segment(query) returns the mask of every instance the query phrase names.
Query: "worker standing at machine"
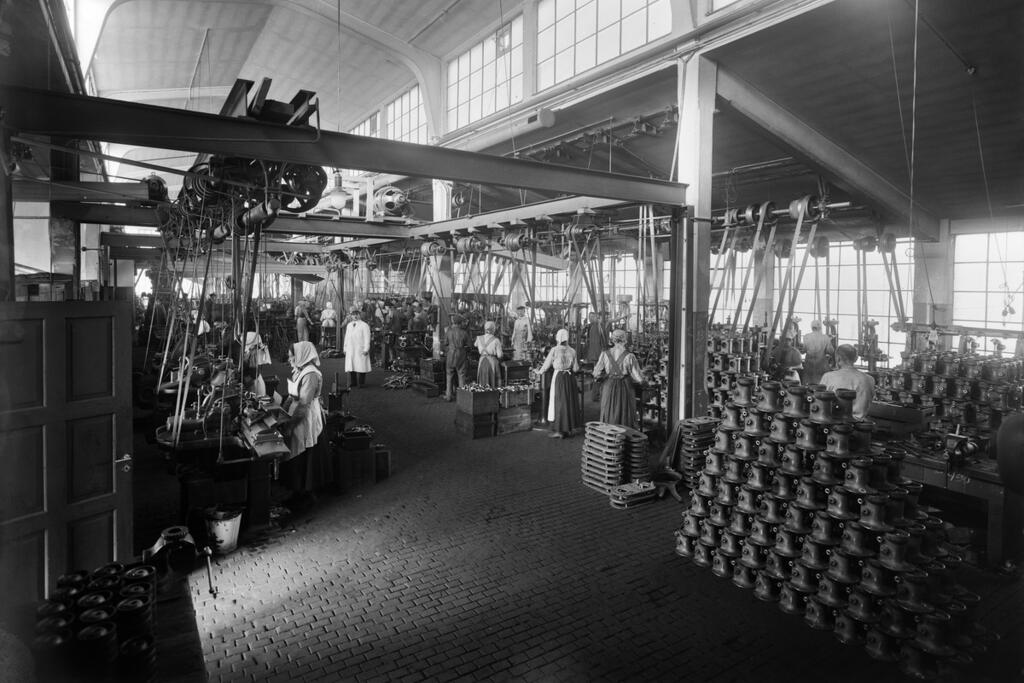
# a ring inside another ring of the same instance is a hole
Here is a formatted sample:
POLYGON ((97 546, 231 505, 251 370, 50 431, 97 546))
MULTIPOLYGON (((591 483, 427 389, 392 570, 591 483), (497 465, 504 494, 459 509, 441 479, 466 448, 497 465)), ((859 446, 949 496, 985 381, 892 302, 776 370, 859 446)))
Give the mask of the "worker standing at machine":
POLYGON ((822 376, 829 368, 829 358, 834 352, 832 339, 821 331, 822 325, 821 320, 811 320, 811 332, 803 337, 804 358, 803 363, 802 380, 804 385, 818 384, 821 380, 822 376))
POLYGON ((856 395, 852 408, 852 414, 855 420, 862 420, 866 418, 874 394, 875 382, 871 376, 857 369, 854 365, 857 359, 856 349, 852 345, 845 344, 839 346, 836 350, 836 360, 838 369, 824 374, 821 378, 821 383, 825 385, 827 390, 846 389, 856 390, 856 395))
POLYGON ((463 387, 467 382, 468 351, 470 340, 468 332, 462 328, 463 319, 461 315, 454 315, 451 319, 451 323, 446 332, 444 343, 446 362, 446 389, 443 400, 451 401, 455 398, 453 383, 454 377, 458 376, 458 386, 463 387))
POLYGON ((556 344, 549 352, 538 373, 541 377, 549 369, 553 370, 550 384, 546 417, 550 424, 552 438, 562 438, 571 437, 576 429, 581 428, 580 419, 581 413, 577 386, 573 373, 578 371, 579 367, 575 350, 568 345, 569 333, 567 329, 563 328, 557 331, 555 338, 556 344))
POLYGON ((335 343, 335 334, 337 326, 337 314, 333 307, 332 301, 327 301, 323 310, 320 314, 320 321, 322 328, 322 345, 331 346, 333 347, 335 343))
POLYGON ((309 302, 302 298, 296 305, 294 310, 296 330, 297 337, 297 341, 309 341, 309 334, 311 322, 309 311, 309 302))
POLYGON ((612 348, 602 351, 593 371, 594 378, 605 378, 601 390, 599 421, 617 425, 636 429, 637 425, 636 396, 635 386, 644 382, 637 359, 626 347, 628 333, 622 329, 615 329, 609 334, 613 344, 612 348))
POLYGON ((313 491, 317 483, 315 473, 323 465, 317 460, 322 457, 320 437, 324 430, 325 420, 320 398, 322 390, 323 378, 319 367, 320 359, 315 346, 309 341, 299 341, 289 348, 289 360, 292 370, 287 386, 287 396, 284 402, 284 407, 291 417, 288 428, 290 433, 289 444, 291 455, 281 466, 281 480, 291 490, 292 496, 284 504, 294 511, 304 509, 316 501, 313 491))
POLYGON ((480 355, 477 374, 477 383, 489 387, 497 387, 501 384, 500 361, 503 351, 501 340, 495 334, 496 322, 489 320, 484 323, 484 334, 477 337, 475 341, 475 345, 480 355))
POLYGON ((532 324, 526 314, 526 306, 518 306, 516 310, 517 314, 513 327, 511 338, 511 342, 513 349, 513 360, 529 360, 528 346, 533 340, 532 324))

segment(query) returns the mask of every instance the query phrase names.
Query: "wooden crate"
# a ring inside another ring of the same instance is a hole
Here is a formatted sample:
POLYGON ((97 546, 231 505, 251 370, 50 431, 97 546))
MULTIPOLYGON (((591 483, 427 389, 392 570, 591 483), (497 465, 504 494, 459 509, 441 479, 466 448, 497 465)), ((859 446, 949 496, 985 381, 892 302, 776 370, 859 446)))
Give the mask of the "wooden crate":
POLYGON ((496 431, 499 435, 504 434, 532 430, 532 416, 530 406, 516 406, 500 409, 497 414, 496 431))
POLYGON ((455 416, 455 422, 456 432, 461 435, 474 439, 494 436, 496 432, 496 413, 470 414, 457 409, 455 416))
POLYGON ((519 406, 528 406, 532 405, 536 397, 536 392, 534 388, 528 387, 523 390, 512 391, 506 387, 500 392, 500 408, 507 408, 519 406))
POLYGON ((456 397, 457 407, 459 411, 473 415, 496 413, 499 407, 499 391, 472 391, 460 388, 456 392, 456 397))
POLYGON ((505 384, 516 381, 523 381, 529 379, 530 361, 505 361, 501 363, 502 369, 502 379, 505 384))

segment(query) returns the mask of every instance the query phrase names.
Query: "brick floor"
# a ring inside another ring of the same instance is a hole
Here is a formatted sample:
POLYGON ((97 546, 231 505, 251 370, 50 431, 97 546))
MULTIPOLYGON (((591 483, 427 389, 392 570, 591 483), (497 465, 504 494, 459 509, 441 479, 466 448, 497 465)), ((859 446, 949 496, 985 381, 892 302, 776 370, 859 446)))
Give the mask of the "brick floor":
MULTIPOLYGON (((383 391, 380 372, 371 374, 370 387, 351 393, 347 408, 378 431, 375 439, 392 448, 393 476, 375 485, 324 500, 292 525, 216 561, 217 598, 207 594, 205 573, 192 576, 192 593, 210 681, 316 680, 677 681, 904 680, 895 665, 871 661, 859 647, 841 645, 830 633, 819 632, 674 554, 673 530, 679 525, 682 506, 670 498, 628 510, 613 510, 604 497, 579 483, 580 439, 554 440, 541 430, 470 441, 453 433, 454 405, 408 391, 383 391)), ((1020 673, 1024 612, 1020 579, 979 573, 970 587, 983 594, 982 621, 1004 636, 970 668, 946 680, 1013 681, 1020 673)))

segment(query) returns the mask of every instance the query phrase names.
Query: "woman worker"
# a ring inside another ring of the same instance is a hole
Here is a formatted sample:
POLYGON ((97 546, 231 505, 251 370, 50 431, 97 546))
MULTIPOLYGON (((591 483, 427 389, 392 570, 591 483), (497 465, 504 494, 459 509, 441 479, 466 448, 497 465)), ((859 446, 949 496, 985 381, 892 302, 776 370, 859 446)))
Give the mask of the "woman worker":
POLYGON ((334 336, 337 325, 337 314, 333 307, 332 301, 327 301, 323 310, 320 314, 320 321, 322 326, 323 332, 321 343, 327 346, 334 346, 335 340, 334 336))
POLYGON ((345 355, 345 369, 349 376, 349 388, 364 387, 366 375, 371 369, 369 353, 371 341, 371 332, 368 324, 362 320, 361 310, 357 307, 353 307, 345 331, 343 351, 345 355))
POLYGON ((309 314, 309 302, 305 300, 300 300, 294 310, 297 337, 297 341, 309 341, 309 333, 311 321, 309 314))
POLYGON ((580 405, 577 387, 572 374, 579 369, 575 350, 568 345, 569 331, 563 328, 558 330, 555 338, 556 346, 551 349, 538 372, 543 375, 550 367, 554 370, 551 381, 547 413, 547 418, 551 425, 551 438, 564 438, 572 435, 573 431, 580 427, 580 405))
POLYGON ((495 334, 497 324, 493 321, 486 321, 484 325, 484 334, 477 337, 475 341, 475 345, 480 355, 480 359, 478 364, 477 383, 489 387, 497 387, 501 385, 499 361, 503 353, 502 341, 495 334))
POLYGON ((314 499, 313 492, 316 482, 315 472, 321 470, 324 464, 318 445, 325 423, 320 397, 323 381, 319 366, 320 361, 315 345, 307 341, 301 341, 292 345, 289 351, 289 362, 292 368, 291 375, 287 383, 287 396, 284 407, 291 417, 289 424, 290 436, 289 440, 290 458, 282 463, 281 473, 282 483, 292 491, 292 497, 286 501, 286 506, 294 510, 308 506, 314 499))
POLYGON ((610 339, 613 344, 612 348, 602 352, 592 373, 597 380, 605 377, 601 391, 599 421, 631 428, 637 428, 636 401, 634 383, 641 384, 643 380, 636 357, 626 349, 627 331, 617 328, 610 333, 610 339))
POLYGON ((260 334, 254 331, 248 331, 245 335, 245 340, 243 352, 243 364, 242 373, 244 387, 258 397, 267 395, 265 382, 260 371, 260 366, 271 364, 271 359, 267 347, 262 341, 260 334))

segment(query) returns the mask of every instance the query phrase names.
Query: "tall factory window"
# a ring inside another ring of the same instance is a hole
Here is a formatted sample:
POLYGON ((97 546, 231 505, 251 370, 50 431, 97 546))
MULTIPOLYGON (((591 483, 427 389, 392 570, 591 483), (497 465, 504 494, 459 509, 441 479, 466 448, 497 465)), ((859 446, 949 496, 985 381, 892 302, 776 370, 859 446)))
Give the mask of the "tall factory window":
POLYGON ((367 118, 348 131, 351 134, 370 137, 380 137, 379 112, 376 112, 367 118))
MULTIPOLYGON (((736 309, 740 304, 739 295, 750 257, 750 251, 728 251, 719 258, 714 252, 710 258, 710 276, 711 290, 709 306, 715 302, 717 289, 721 288, 721 294, 717 296, 718 302, 711 323, 733 323, 736 316, 736 309)), ((739 322, 740 328, 750 303, 750 294, 752 293, 755 274, 752 272, 748 280, 747 292, 744 298, 739 322)), ((751 319, 751 325, 759 325, 761 321, 751 319)))
MULTIPOLYGON (((828 266, 823 258, 809 257, 794 308, 794 316, 800 319, 799 326, 802 333, 809 332, 812 319, 825 319, 826 311, 838 324, 839 342, 856 345, 860 339, 861 333, 858 315, 858 291, 857 255, 852 242, 833 242, 830 247, 828 266)), ((865 320, 875 320, 879 349, 889 357, 888 363, 883 361, 880 365, 894 366, 901 361, 900 353, 905 350, 906 334, 892 330, 890 326, 898 320, 889 283, 880 253, 876 250, 866 252, 864 287, 867 308, 861 312, 865 320)), ((913 254, 913 239, 897 239, 894 253, 905 311, 910 314, 914 275, 913 254)), ((795 260, 792 279, 796 280, 805 247, 800 245, 792 254, 795 260)), ((785 267, 775 267, 775 286, 777 293, 785 276, 785 267)))
MULTIPOLYGON (((1014 334, 1024 330, 1024 307, 1021 302, 1024 285, 1024 232, 1001 232, 963 235, 956 235, 954 243, 953 303, 953 323, 957 325, 1002 329, 1014 334)), ((1002 339, 1010 349, 1014 348, 1013 338, 976 337, 980 353, 994 352, 996 339, 1002 339)))
POLYGON ((543 90, 646 44, 657 38, 668 34, 671 29, 671 10, 669 0, 541 0, 538 6, 538 39, 537 90, 543 90))
POLYGON ((413 87, 385 106, 384 112, 385 124, 385 134, 388 139, 419 144, 426 144, 427 140, 426 114, 419 86, 413 87))
POLYGON ((507 108, 523 100, 523 40, 522 19, 521 15, 502 26, 483 40, 448 62, 446 107, 448 131, 452 131, 507 108))

